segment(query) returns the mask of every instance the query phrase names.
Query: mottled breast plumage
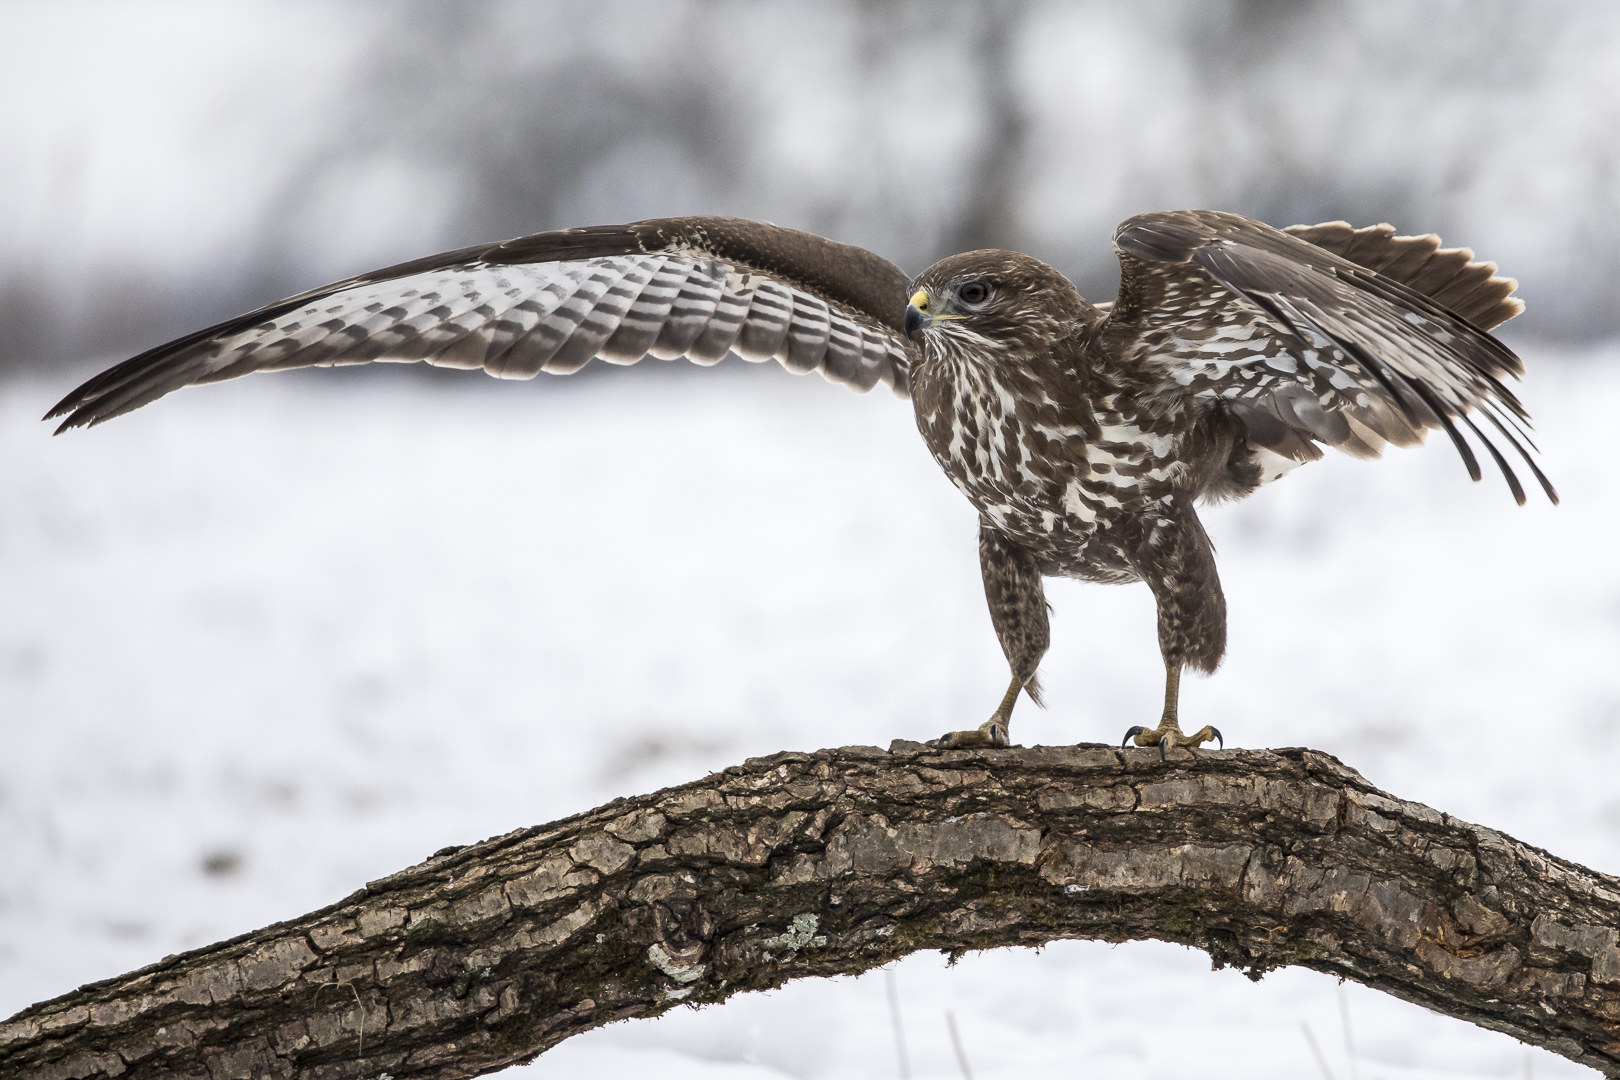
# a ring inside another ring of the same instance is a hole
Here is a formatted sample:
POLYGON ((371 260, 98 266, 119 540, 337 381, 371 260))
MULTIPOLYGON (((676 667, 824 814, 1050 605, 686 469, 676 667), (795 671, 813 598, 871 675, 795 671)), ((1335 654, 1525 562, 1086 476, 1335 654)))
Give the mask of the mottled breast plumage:
POLYGON ((1130 568, 1108 553, 1086 551, 1094 537, 1122 517, 1145 513, 1175 490, 1179 441, 1172 416, 1143 417, 1118 380, 1089 362, 1087 343, 1104 316, 1053 269, 1033 258, 1008 252, 970 252, 939 263, 912 283, 931 309, 929 331, 920 335, 924 355, 913 368, 913 390, 919 427, 935 459, 991 525, 1031 551, 1052 572, 1108 580, 1128 580, 1130 568))

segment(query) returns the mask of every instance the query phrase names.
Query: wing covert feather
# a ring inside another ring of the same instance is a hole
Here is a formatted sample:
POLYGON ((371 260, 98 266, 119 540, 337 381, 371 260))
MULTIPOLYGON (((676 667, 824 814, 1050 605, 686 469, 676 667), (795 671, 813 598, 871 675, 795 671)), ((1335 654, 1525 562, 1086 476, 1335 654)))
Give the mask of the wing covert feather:
POLYGON ((1501 470, 1517 501, 1524 502, 1523 488, 1502 454, 1474 421, 1479 416, 1518 452, 1554 503, 1558 496, 1531 456, 1527 413, 1501 380, 1524 371, 1519 357, 1486 331, 1522 310, 1511 279, 1496 277, 1494 264, 1474 262, 1467 249, 1441 249, 1435 236, 1400 237, 1387 224, 1359 230, 1338 222, 1280 230, 1234 215, 1202 210, 1136 216, 1121 225, 1114 238, 1122 269, 1120 295, 1095 335, 1105 354, 1161 380, 1167 394, 1188 395, 1228 412, 1243 424, 1251 444, 1301 462, 1321 457, 1320 443, 1360 456, 1376 456, 1386 444, 1412 445, 1433 427, 1445 430, 1476 481, 1481 469, 1458 424, 1470 428, 1501 470))

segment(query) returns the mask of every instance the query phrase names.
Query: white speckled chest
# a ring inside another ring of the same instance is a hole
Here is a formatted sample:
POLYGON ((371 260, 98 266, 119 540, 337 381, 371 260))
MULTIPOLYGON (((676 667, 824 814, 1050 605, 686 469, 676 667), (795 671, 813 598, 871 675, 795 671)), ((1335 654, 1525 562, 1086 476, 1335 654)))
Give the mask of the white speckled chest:
POLYGON ((1187 472, 1179 460, 1180 442, 1163 416, 1151 423, 1140 417, 1134 401, 1117 394, 1098 399, 1092 411, 1101 437, 1088 436, 1083 425, 1036 380, 953 349, 940 349, 929 354, 923 378, 934 382, 934 392, 917 396, 918 424, 938 464, 989 523, 1034 552, 1050 557, 1063 573, 1103 580, 1124 580, 1112 533, 1127 520, 1153 529, 1187 472))

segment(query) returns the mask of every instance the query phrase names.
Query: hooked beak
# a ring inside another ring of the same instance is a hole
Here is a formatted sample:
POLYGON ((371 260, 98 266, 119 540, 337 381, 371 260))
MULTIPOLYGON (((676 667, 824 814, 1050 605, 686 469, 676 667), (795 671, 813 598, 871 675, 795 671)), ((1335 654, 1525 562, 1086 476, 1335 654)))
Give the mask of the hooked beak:
POLYGON ((930 301, 926 290, 919 289, 911 296, 905 313, 904 326, 907 337, 931 324, 934 318, 928 311, 930 301))

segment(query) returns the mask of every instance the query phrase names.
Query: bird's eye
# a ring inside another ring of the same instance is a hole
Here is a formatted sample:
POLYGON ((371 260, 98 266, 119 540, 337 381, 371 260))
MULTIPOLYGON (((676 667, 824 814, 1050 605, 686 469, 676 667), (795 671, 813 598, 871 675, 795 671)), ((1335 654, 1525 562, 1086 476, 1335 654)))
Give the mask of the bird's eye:
POLYGON ((984 282, 975 280, 963 284, 958 291, 958 296, 964 303, 977 304, 984 302, 989 296, 989 288, 984 282))

